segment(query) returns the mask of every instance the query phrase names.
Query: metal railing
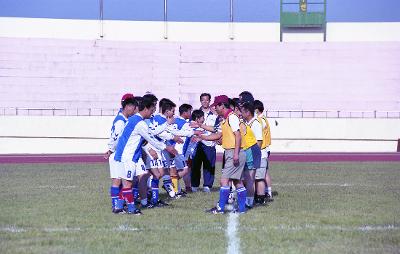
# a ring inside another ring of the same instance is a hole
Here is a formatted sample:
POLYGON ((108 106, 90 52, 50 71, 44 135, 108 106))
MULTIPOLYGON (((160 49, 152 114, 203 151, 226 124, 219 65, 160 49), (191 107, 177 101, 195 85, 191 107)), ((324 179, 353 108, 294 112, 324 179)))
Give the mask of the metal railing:
MULTIPOLYGON (((372 111, 360 111, 338 110, 267 110, 265 115, 269 118, 387 118, 400 119, 400 111, 380 111, 376 110, 372 111)), ((115 116, 120 109, 98 108, 39 108, 17 107, 4 107, 0 109, 0 116, 115 116)))
POLYGON ((37 108, 15 107, 8 108, 0 108, 0 116, 112 116, 116 115, 119 109, 115 109, 93 108, 37 108))
POLYGON ((400 111, 380 111, 376 110, 368 111, 360 111, 338 110, 267 110, 266 116, 270 118, 400 118, 400 111))

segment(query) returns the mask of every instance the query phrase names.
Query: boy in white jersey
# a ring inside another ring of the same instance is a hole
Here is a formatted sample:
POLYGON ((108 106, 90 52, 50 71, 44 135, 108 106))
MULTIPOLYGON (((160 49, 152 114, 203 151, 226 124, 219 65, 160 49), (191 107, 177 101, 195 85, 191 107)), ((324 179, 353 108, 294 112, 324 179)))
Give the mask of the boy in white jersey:
POLYGON ((138 103, 134 98, 132 94, 125 94, 121 100, 121 105, 122 107, 118 114, 115 118, 111 129, 111 133, 108 144, 108 151, 104 155, 105 159, 109 160, 110 176, 112 180, 110 189, 110 193, 112 204, 112 211, 115 212, 115 207, 118 202, 123 202, 122 195, 121 190, 120 192, 121 178, 124 173, 124 167, 123 163, 114 160, 114 154, 118 141, 118 140, 124 129, 129 117, 137 113, 138 109, 138 103))
MULTIPOLYGON (((139 111, 140 112, 129 118, 125 128, 118 142, 114 158, 116 161, 120 161, 124 163, 125 174, 122 178, 123 187, 122 192, 123 197, 127 204, 128 212, 130 214, 140 215, 141 211, 135 207, 133 194, 132 193, 132 180, 134 176, 138 176, 140 182, 143 175, 147 173, 142 157, 142 145, 145 140, 160 150, 165 149, 171 153, 176 155, 176 150, 171 146, 167 146, 162 142, 158 141, 150 136, 148 127, 144 120, 144 119, 148 118, 154 113, 156 105, 157 99, 154 95, 145 95, 142 99, 139 107, 139 111)), ((118 206, 115 210, 122 211, 122 207, 118 206)))

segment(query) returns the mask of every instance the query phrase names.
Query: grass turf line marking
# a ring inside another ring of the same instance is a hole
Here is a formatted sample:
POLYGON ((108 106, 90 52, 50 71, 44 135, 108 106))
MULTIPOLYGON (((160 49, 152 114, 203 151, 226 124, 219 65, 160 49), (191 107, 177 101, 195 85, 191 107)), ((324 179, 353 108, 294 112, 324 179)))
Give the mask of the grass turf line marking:
POLYGON ((81 229, 79 228, 44 228, 43 231, 48 233, 57 232, 72 232, 81 231, 81 229))
POLYGON ((47 185, 42 185, 40 186, 36 186, 40 189, 73 189, 78 187, 74 185, 66 186, 59 185, 55 186, 47 185))
POLYGON ((237 234, 238 223, 239 215, 236 213, 229 213, 228 220, 228 224, 226 230, 226 235, 228 239, 228 243, 227 254, 240 254, 240 239, 237 234))
POLYGON ((26 232, 26 230, 22 228, 19 228, 15 226, 8 226, 0 228, 0 232, 6 232, 15 233, 19 233, 26 232))
MULTIPOLYGON (((345 187, 349 187, 354 186, 354 185, 346 183, 305 183, 299 184, 301 183, 274 183, 275 186, 332 186, 345 187)), ((356 185, 359 186, 364 186, 364 185, 356 185)), ((370 186, 369 184, 368 186, 370 186)))
POLYGON ((127 225, 120 225, 117 229, 116 227, 116 231, 139 231, 139 230, 138 228, 134 228, 130 227, 127 225))
MULTIPOLYGON (((245 232, 250 231, 259 231, 266 232, 273 230, 285 232, 291 232, 317 230, 335 231, 358 232, 370 233, 375 232, 379 232, 400 231, 400 224, 394 224, 371 225, 355 226, 325 225, 308 224, 294 225, 280 224, 282 225, 268 226, 263 226, 259 228, 243 226, 241 227, 241 231, 245 232)), ((94 229, 90 228, 69 228, 65 227, 57 228, 40 228, 32 227, 24 228, 13 225, 0 227, 0 232, 9 233, 23 233, 37 231, 41 231, 46 233, 69 232, 71 233, 83 231, 87 232, 100 231, 120 231, 125 232, 142 231, 146 229, 137 228, 126 225, 121 225, 113 229, 107 228, 98 228, 94 229)), ((228 219, 228 225, 225 231, 228 241, 228 249, 227 253, 235 253, 240 254, 240 238, 237 236, 238 220, 239 215, 234 213, 230 213, 228 219)), ((207 227, 201 228, 195 228, 191 227, 183 228, 179 229, 188 229, 197 232, 221 232, 223 227, 217 227, 211 228, 207 227)), ((163 227, 158 227, 150 229, 153 231, 170 231, 172 227, 167 226, 163 227)))

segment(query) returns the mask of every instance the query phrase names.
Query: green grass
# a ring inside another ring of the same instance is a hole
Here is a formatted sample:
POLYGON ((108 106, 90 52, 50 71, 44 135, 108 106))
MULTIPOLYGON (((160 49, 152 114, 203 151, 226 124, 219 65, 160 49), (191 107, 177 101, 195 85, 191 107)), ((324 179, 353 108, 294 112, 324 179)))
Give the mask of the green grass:
MULTIPOLYGON (((110 212, 108 165, 102 164, 42 164, 8 165, 2 164, 0 168, 0 253, 192 253, 226 253, 227 243, 225 232, 227 224, 227 215, 213 215, 204 213, 204 209, 212 207, 218 198, 218 192, 214 192, 209 195, 202 193, 191 194, 188 198, 170 201, 170 207, 142 211, 144 216, 115 215, 110 212)), ((266 207, 258 207, 239 217, 239 233, 241 253, 400 253, 400 163, 274 163, 271 171, 275 185, 273 187, 279 194, 273 203, 266 207)))

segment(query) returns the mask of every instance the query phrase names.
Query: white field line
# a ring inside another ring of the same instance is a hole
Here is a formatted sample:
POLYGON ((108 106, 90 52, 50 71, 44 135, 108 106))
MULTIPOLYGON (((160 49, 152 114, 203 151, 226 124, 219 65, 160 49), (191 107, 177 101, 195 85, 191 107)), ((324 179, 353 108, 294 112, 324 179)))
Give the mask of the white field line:
POLYGON ((365 186, 363 185, 355 185, 347 183, 275 183, 272 185, 277 186, 334 186, 343 187, 360 186, 365 186))
POLYGON ((64 227, 60 228, 44 228, 43 231, 48 233, 57 232, 74 232, 81 231, 81 229, 79 228, 69 228, 64 227))
MULTIPOLYGON (((286 225, 282 225, 272 226, 264 226, 257 230, 264 230, 269 231, 267 230, 290 231, 297 231, 318 230, 337 231, 360 232, 378 232, 393 231, 400 230, 400 226, 391 224, 385 225, 375 225, 353 226, 328 225, 318 225, 310 224, 296 225, 290 226, 292 225, 286 225)), ((245 230, 252 231, 252 229, 241 228, 244 232, 245 230)))
POLYGON ((139 229, 137 228, 130 227, 127 225, 120 225, 119 227, 114 230, 119 231, 139 231, 139 229))
POLYGON ((41 185, 36 187, 39 187, 37 188, 44 189, 73 189, 78 187, 74 185, 69 186, 55 185, 57 186, 47 185, 41 185))
MULTIPOLYGON (((257 231, 268 232, 272 230, 285 232, 290 231, 306 231, 315 230, 338 231, 373 233, 381 232, 400 231, 400 224, 373 225, 351 226, 329 225, 319 225, 311 224, 291 225, 283 224, 271 226, 265 225, 261 227, 251 227, 241 226, 241 232, 252 231, 257 231)), ((115 228, 98 228, 94 229, 90 228, 79 228, 58 227, 52 228, 48 227, 44 228, 38 228, 30 227, 28 228, 18 227, 14 225, 5 225, 0 227, 0 232, 9 233, 22 233, 34 231, 40 231, 48 233, 65 232, 80 232, 103 231, 127 231, 132 232, 145 231, 148 229, 143 229, 127 226, 129 225, 121 225, 115 228)), ((228 217, 228 225, 225 231, 228 241, 228 248, 227 253, 240 253, 240 239, 237 234, 238 228, 238 219, 239 215, 231 212, 228 217)), ((192 227, 190 226, 186 227, 179 227, 180 230, 189 230, 203 232, 221 232, 223 227, 192 227)), ((153 231, 171 231, 172 226, 157 227, 150 229, 153 231)))
POLYGON ((240 238, 239 238, 237 233, 238 229, 238 223, 239 215, 236 213, 229 213, 228 220, 228 224, 226 230, 226 234, 228 241, 228 243, 227 254, 240 254, 240 238))
POLYGON ((5 226, 0 228, 0 232, 18 233, 26 232, 26 229, 14 226, 5 226))

